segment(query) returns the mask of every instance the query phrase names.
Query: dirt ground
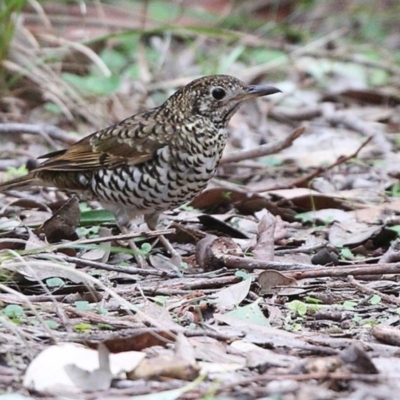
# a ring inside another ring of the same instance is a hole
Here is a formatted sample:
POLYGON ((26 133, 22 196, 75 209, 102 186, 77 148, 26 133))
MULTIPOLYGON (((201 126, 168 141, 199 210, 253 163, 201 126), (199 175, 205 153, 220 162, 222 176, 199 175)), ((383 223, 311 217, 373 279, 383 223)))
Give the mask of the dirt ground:
POLYGON ((36 187, 0 194, 0 400, 13 399, 304 399, 395 399, 400 389, 399 273, 400 269, 400 185, 400 61, 399 6, 391 2, 279 2, 181 1, 158 2, 150 0, 114 3, 27 2, 20 12, 12 10, 15 29, 0 71, 0 183, 36 167, 39 155, 67 147, 86 135, 140 111, 159 105, 181 86, 200 76, 224 73, 235 76, 248 83, 269 83, 283 92, 245 104, 229 123, 229 139, 216 176, 192 203, 164 213, 157 230, 150 232, 139 222, 133 233, 121 234, 111 213, 102 210, 99 204, 53 188, 36 187), (182 257, 183 264, 175 266, 158 238, 163 233, 182 257), (140 267, 127 241, 134 239, 147 265, 140 267))

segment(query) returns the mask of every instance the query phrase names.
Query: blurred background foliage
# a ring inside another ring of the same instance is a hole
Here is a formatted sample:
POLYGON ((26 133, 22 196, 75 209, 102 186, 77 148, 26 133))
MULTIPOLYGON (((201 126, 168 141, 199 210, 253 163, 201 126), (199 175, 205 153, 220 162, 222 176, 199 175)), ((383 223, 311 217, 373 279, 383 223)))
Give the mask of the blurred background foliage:
POLYGON ((337 0, 333 1, 293 0, 250 1, 228 0, 169 0, 73 1, 3 0, 0 4, 0 62, 1 119, 6 120, 17 101, 22 112, 40 105, 51 116, 61 116, 69 122, 82 120, 96 128, 126 116, 126 108, 133 111, 163 100, 178 86, 197 76, 220 73, 230 73, 248 81, 270 80, 299 82, 303 85, 313 84, 323 88, 332 85, 330 77, 339 69, 346 68, 350 77, 364 75, 369 86, 398 85, 398 64, 400 60, 400 2, 392 0, 337 0), (145 95, 152 92, 151 100, 145 95))

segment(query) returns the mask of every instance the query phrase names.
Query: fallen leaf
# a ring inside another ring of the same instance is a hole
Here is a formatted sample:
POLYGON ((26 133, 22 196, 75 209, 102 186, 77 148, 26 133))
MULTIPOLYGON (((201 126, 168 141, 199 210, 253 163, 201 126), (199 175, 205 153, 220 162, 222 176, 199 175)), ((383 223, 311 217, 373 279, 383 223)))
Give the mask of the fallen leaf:
POLYGON ((280 354, 274 351, 269 349, 265 349, 252 343, 247 342, 242 340, 238 340, 231 343, 231 345, 234 349, 239 351, 245 354, 246 358, 246 365, 250 368, 255 368, 261 365, 273 366, 282 367, 289 367, 293 365, 298 362, 298 358, 294 356, 284 354, 280 354))
POLYGON ((72 196, 48 219, 40 227, 35 230, 36 235, 44 234, 49 243, 55 243, 64 240, 76 240, 77 238, 76 229, 79 224, 80 216, 79 201, 76 196, 72 196))
POLYGON ((296 286, 297 284, 296 279, 288 277, 284 274, 278 271, 270 270, 265 270, 259 274, 257 280, 261 288, 260 295, 272 294, 273 293, 279 291, 281 286, 296 286))
POLYGON ((250 289, 252 281, 251 279, 246 279, 238 283, 231 285, 228 287, 221 290, 216 293, 216 298, 215 302, 217 306, 221 309, 231 308, 240 304, 246 297, 250 289))
POLYGON ((400 346, 400 332, 398 328, 383 324, 378 324, 371 329, 371 332, 372 336, 379 340, 381 342, 389 344, 393 346, 400 346))
POLYGON ((230 351, 228 352, 228 348, 226 344, 222 342, 212 338, 204 336, 199 337, 194 337, 190 338, 190 343, 193 345, 195 353, 195 358, 198 360, 210 363, 214 363, 231 364, 236 364, 245 365, 245 358, 241 355, 239 355, 230 351))
POLYGON ((171 333, 167 331, 154 328, 155 329, 147 328, 137 329, 134 334, 123 336, 118 336, 114 338, 105 340, 104 343, 107 347, 112 353, 129 353, 130 351, 134 351, 138 352, 153 346, 164 346, 172 340, 174 339, 171 333))
POLYGON ((99 367, 91 371, 81 368, 74 364, 68 364, 64 366, 65 371, 74 384, 80 389, 87 392, 109 389, 113 378, 110 369, 109 352, 105 345, 100 344, 98 348, 99 367))
MULTIPOLYGON (((162 324, 164 328, 169 329, 180 328, 180 325, 174 321, 172 316, 167 309, 167 308, 147 299, 146 299, 141 308, 141 311, 147 316, 145 317, 150 317, 162 324)), ((141 316, 144 314, 136 314, 136 320, 138 321, 147 322, 147 318, 141 316)))
POLYGON ((261 311, 259 305, 261 298, 256 301, 248 305, 242 307, 238 307, 235 309, 224 314, 214 314, 214 318, 218 320, 226 323, 231 325, 247 323, 269 327, 270 325, 268 320, 261 311))
POLYGON ((354 218, 353 217, 350 212, 345 211, 340 209, 326 208, 328 209, 314 210, 299 214, 297 217, 305 221, 311 221, 320 223, 325 224, 329 224, 335 222, 339 222, 354 218))
POLYGON ((181 388, 153 393, 131 397, 130 396, 130 400, 176 400, 182 397, 184 394, 193 390, 204 380, 206 374, 202 374, 192 382, 186 385, 181 388))
POLYGON ((344 349, 340 354, 340 358, 345 365, 347 369, 354 373, 365 374, 379 374, 379 372, 375 366, 369 355, 360 343, 353 343, 344 349))
POLYGON ((188 338, 181 333, 179 333, 176 340, 175 345, 175 355, 176 355, 178 359, 186 360, 189 364, 195 365, 196 361, 194 348, 188 338))
POLYGON ((280 203, 281 207, 284 206, 282 200, 290 201, 290 204, 300 208, 305 211, 310 210, 317 210, 330 208, 335 209, 348 209, 347 205, 345 205, 345 200, 341 198, 338 194, 333 194, 321 193, 311 189, 305 188, 295 188, 293 189, 286 189, 274 190, 266 192, 266 195, 272 196, 281 199, 280 203))
POLYGON ((382 230, 382 225, 371 225, 363 223, 360 223, 354 220, 346 220, 339 223, 334 223, 331 228, 329 232, 329 240, 332 245, 339 248, 344 246, 351 245, 359 244, 371 238, 372 235, 376 234, 382 230))
POLYGON ((253 255, 256 260, 268 261, 272 261, 274 258, 274 236, 276 223, 275 218, 269 211, 265 210, 265 212, 260 221, 258 225, 257 239, 256 244, 253 250, 253 255))
MULTIPOLYGON (((108 261, 110 255, 111 249, 111 241, 106 241, 108 242, 103 242, 94 249, 88 251, 81 255, 80 257, 88 260, 100 262, 105 263, 108 261)), ((98 234, 100 238, 106 237, 110 237, 112 234, 112 230, 108 228, 104 227, 100 227, 98 234)))
MULTIPOLYGON (((82 389, 72 380, 66 371, 65 367, 72 364, 82 370, 91 372, 100 368, 99 357, 99 352, 79 344, 71 343, 62 343, 48 347, 37 356, 30 364, 27 369, 23 380, 23 384, 25 388, 39 392, 51 393, 55 395, 81 393, 82 389)), ((113 378, 118 377, 122 372, 131 371, 144 359, 145 354, 140 352, 130 352, 126 353, 112 354, 109 356, 110 370, 113 378)), ((107 363, 103 359, 102 364, 107 363)), ((102 357, 106 357, 103 353, 102 357)))
POLYGON ((128 379, 134 380, 164 377, 186 380, 192 380, 199 376, 199 367, 191 363, 184 359, 177 358, 176 355, 159 355, 154 357, 143 360, 132 372, 128 373, 128 379))
POLYGON ((75 265, 68 263, 60 263, 60 267, 58 267, 57 262, 42 261, 38 262, 36 259, 29 257, 25 257, 23 263, 12 261, 3 262, 2 267, 3 269, 12 271, 22 275, 26 280, 35 281, 44 280, 50 278, 60 278, 67 279, 75 283, 88 282, 74 271, 75 265))

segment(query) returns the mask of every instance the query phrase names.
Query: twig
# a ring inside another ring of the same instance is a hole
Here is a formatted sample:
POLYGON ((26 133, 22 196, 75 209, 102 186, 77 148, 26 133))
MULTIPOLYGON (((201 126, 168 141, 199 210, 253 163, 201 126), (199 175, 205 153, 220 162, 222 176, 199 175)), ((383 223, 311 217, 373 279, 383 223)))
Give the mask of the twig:
POLYGON ((252 271, 258 269, 263 270, 267 270, 269 269, 279 271, 283 271, 317 269, 319 270, 320 266, 310 264, 277 262, 271 261, 264 261, 256 260, 252 258, 245 258, 236 256, 226 255, 218 256, 219 260, 223 262, 223 265, 230 269, 235 268, 246 269, 244 270, 252 271))
MULTIPOLYGON (((103 332, 99 333, 93 332, 89 334, 76 333, 68 334, 67 335, 63 332, 55 331, 54 334, 57 339, 70 342, 74 341, 78 342, 95 343, 98 341, 104 342, 105 341, 110 341, 123 338, 137 337, 140 335, 145 335, 150 334, 159 335, 161 334, 167 336, 168 331, 157 328, 147 327, 139 328, 121 328, 114 332, 103 332)), ((176 326, 169 331, 175 334, 181 333, 188 337, 194 337, 198 336, 214 338, 223 341, 232 341, 246 335, 234 332, 230 334, 229 332, 225 334, 214 330, 205 328, 199 329, 193 329, 176 326)), ((47 338, 46 332, 43 332, 43 338, 47 338)))
POLYGON ((194 279, 190 282, 182 282, 179 287, 184 290, 199 290, 208 288, 212 289, 220 287, 226 287, 229 285, 237 283, 241 281, 242 279, 238 277, 234 276, 224 276, 220 277, 198 279, 194 279))
POLYGON ((362 264, 347 266, 324 267, 318 266, 318 269, 303 268, 304 270, 289 272, 287 275, 295 279, 306 279, 322 277, 346 277, 350 275, 357 276, 377 275, 388 274, 400 274, 400 263, 396 263, 394 264, 362 264))
POLYGON ((397 307, 400 306, 400 299, 399 299, 392 295, 388 295, 381 292, 375 289, 370 288, 361 284, 351 275, 349 275, 347 279, 349 283, 359 291, 365 294, 372 295, 376 295, 380 296, 382 300, 390 304, 393 304, 397 306, 397 307))
POLYGON ((274 374, 268 373, 261 375, 245 378, 237 380, 233 383, 229 383, 219 387, 219 392, 244 385, 258 383, 266 381, 285 380, 305 381, 320 380, 352 380, 370 382, 377 382, 383 378, 377 374, 358 374, 347 372, 334 372, 330 373, 320 372, 313 372, 306 374, 274 374))
POLYGON ((305 126, 300 126, 293 131, 290 135, 283 139, 274 143, 262 145, 258 147, 246 150, 239 151, 227 154, 221 160, 220 165, 226 164, 234 162, 256 158, 267 155, 276 153, 290 146, 293 142, 296 139, 302 134, 303 134, 306 128, 305 126))
MULTIPOLYGON (((0 293, 0 301, 9 304, 25 304, 25 300, 34 303, 44 302, 48 303, 52 301, 56 301, 61 302, 68 303, 69 299, 67 298, 68 294, 64 294, 56 295, 53 294, 50 296, 46 294, 42 295, 26 295, 24 300, 22 300, 17 296, 10 294, 4 293, 0 293)), ((78 298, 72 298, 70 302, 75 302, 78 298)))
POLYGON ((70 145, 76 142, 76 138, 75 138, 63 130, 55 126, 51 125, 30 124, 18 123, 0 123, 0 133, 25 133, 38 135, 42 136, 46 135, 55 140, 58 140, 70 145))
POLYGON ((329 104, 323 104, 322 109, 324 119, 333 125, 342 125, 363 135, 367 137, 372 137, 379 150, 385 154, 391 151, 392 146, 386 138, 382 133, 382 132, 371 126, 364 121, 358 118, 353 115, 340 111, 335 110, 334 105, 327 103, 329 104))
POLYGON ((144 276, 148 276, 150 275, 162 277, 175 278, 179 276, 177 273, 168 271, 161 271, 154 269, 150 269, 131 267, 124 267, 111 265, 104 263, 94 261, 76 257, 65 256, 49 255, 38 254, 32 257, 42 259, 44 258, 48 260, 50 258, 75 264, 84 267, 89 267, 104 270, 117 272, 129 274, 135 274, 144 276))
POLYGON ((123 319, 119 316, 117 317, 109 315, 104 315, 98 314, 92 311, 87 311, 81 310, 75 307, 67 306, 62 310, 69 314, 71 314, 91 323, 102 324, 107 324, 115 328, 129 328, 133 329, 143 325, 141 323, 137 323, 130 321, 126 319, 123 319))
POLYGON ((311 254, 327 246, 325 242, 322 242, 314 245, 303 245, 299 247, 276 250, 274 251, 274 255, 276 256, 280 256, 290 254, 295 254, 300 253, 307 254, 311 254))
POLYGON ((359 147, 354 153, 348 156, 341 156, 332 164, 325 167, 319 167, 313 171, 309 174, 301 178, 295 180, 284 185, 277 185, 273 187, 261 188, 257 189, 256 192, 265 192, 274 190, 283 189, 294 187, 308 187, 310 181, 322 174, 344 163, 353 158, 356 158, 361 150, 374 138, 371 136, 366 139, 359 147))
POLYGON ((272 118, 279 121, 301 121, 310 120, 314 118, 320 117, 322 115, 322 111, 320 106, 315 106, 305 107, 298 109, 287 108, 276 106, 269 110, 268 115, 272 118))
POLYGON ((151 231, 137 232, 132 232, 125 234, 114 235, 108 236, 100 237, 85 239, 79 239, 75 241, 71 241, 62 245, 63 247, 86 244, 94 244, 112 241, 127 240, 137 237, 145 237, 150 238, 157 237, 161 235, 166 235, 175 233, 175 229, 171 228, 172 229, 167 229, 151 231))
POLYGON ((108 67, 98 54, 89 47, 78 42, 74 42, 61 37, 48 34, 40 34, 40 38, 45 41, 46 41, 56 48, 60 48, 63 46, 70 48, 86 56, 99 70, 106 77, 110 77, 112 74, 108 67))

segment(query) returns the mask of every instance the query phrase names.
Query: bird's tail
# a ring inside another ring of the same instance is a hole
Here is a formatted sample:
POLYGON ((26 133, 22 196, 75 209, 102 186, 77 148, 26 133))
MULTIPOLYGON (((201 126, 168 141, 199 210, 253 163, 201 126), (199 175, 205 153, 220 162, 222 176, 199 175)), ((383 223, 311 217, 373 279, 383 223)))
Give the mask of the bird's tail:
POLYGON ((32 186, 39 185, 43 185, 43 181, 38 178, 34 173, 29 173, 27 175, 13 179, 7 182, 1 183, 0 184, 0 192, 8 191, 10 190, 26 188, 32 186))

